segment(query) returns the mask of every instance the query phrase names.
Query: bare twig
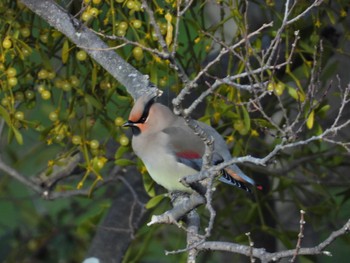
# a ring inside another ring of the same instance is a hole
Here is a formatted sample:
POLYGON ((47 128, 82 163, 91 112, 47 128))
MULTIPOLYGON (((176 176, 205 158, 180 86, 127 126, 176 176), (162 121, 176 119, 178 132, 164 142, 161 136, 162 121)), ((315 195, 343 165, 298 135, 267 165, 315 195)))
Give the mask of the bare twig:
MULTIPOLYGON (((211 242, 207 241, 197 246, 197 249, 202 250, 209 250, 224 251, 231 252, 248 256, 252 253, 253 257, 258 258, 263 262, 273 262, 277 261, 282 258, 286 258, 294 255, 296 250, 295 249, 272 253, 268 252, 264 249, 256 248, 252 248, 248 246, 226 242, 221 242, 215 241, 211 242)), ((331 233, 324 241, 317 245, 313 247, 307 248, 300 248, 298 255, 324 255, 331 256, 331 253, 329 251, 325 251, 326 248, 339 237, 348 233, 350 229, 350 218, 344 226, 339 229, 331 233)))
POLYGON ((304 218, 305 212, 306 211, 300 210, 300 223, 299 221, 300 227, 298 237, 297 243, 296 245, 295 252, 290 262, 295 262, 296 257, 297 257, 299 252, 301 248, 301 243, 304 236, 304 228, 305 222, 304 218))
POLYGON ((16 170, 9 166, 0 158, 0 170, 12 177, 16 180, 28 187, 30 189, 38 194, 41 194, 43 189, 37 184, 30 179, 30 177, 27 177, 21 174, 16 170))
POLYGON ((255 262, 255 260, 253 256, 254 243, 251 238, 250 232, 247 232, 246 235, 248 239, 250 250, 249 254, 250 262, 253 263, 255 262))

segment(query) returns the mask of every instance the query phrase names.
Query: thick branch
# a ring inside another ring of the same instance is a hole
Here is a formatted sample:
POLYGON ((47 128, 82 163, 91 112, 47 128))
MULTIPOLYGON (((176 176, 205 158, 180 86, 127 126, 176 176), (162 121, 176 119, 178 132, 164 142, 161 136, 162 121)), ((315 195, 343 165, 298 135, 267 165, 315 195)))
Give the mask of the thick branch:
POLYGON ((108 49, 109 48, 97 35, 82 24, 80 20, 76 19, 60 6, 53 1, 47 0, 21 0, 24 5, 26 6, 56 29, 61 32, 79 47, 83 49, 107 71, 123 85, 124 85, 130 94, 136 99, 150 88, 156 92, 157 90, 149 80, 148 75, 143 75, 113 51, 108 49))
POLYGON ((180 202, 176 203, 174 207, 170 210, 161 215, 153 215, 150 222, 148 224, 149 226, 155 224, 163 223, 170 224, 176 224, 178 219, 179 219, 198 206, 205 203, 205 201, 204 197, 198 194, 194 193, 195 194, 191 194, 189 198, 181 198, 182 202, 180 202))

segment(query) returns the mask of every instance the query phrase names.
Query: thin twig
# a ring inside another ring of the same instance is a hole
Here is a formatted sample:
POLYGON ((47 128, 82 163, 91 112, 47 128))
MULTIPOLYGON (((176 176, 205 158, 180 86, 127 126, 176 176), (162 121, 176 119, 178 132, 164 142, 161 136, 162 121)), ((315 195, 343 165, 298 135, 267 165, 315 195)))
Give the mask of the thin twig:
POLYGON ((305 212, 304 210, 300 210, 300 223, 299 221, 300 227, 298 237, 297 243, 296 245, 295 252, 290 262, 295 262, 296 258, 297 257, 299 252, 301 248, 301 243, 304 236, 304 227, 305 223, 306 223, 304 218, 305 212))

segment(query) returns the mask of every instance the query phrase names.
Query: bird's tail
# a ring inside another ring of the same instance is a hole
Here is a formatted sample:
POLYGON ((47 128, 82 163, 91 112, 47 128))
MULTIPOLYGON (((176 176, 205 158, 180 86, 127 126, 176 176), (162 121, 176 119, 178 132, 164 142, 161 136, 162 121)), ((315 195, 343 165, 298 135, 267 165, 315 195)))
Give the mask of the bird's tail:
POLYGON ((221 175, 219 179, 220 181, 234 186, 242 189, 248 192, 251 192, 250 188, 246 185, 248 184, 252 185, 256 185, 255 184, 254 180, 250 178, 246 175, 235 165, 232 165, 227 167, 221 171, 221 175))

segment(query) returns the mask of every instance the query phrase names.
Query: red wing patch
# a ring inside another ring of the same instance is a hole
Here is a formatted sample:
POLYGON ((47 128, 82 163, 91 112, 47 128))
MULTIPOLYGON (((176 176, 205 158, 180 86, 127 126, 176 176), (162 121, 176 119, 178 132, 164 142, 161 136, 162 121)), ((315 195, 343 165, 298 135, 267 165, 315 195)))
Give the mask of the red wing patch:
POLYGON ((191 159, 200 159, 201 157, 201 155, 195 152, 191 151, 186 151, 188 152, 180 152, 176 153, 176 155, 178 158, 191 159))

